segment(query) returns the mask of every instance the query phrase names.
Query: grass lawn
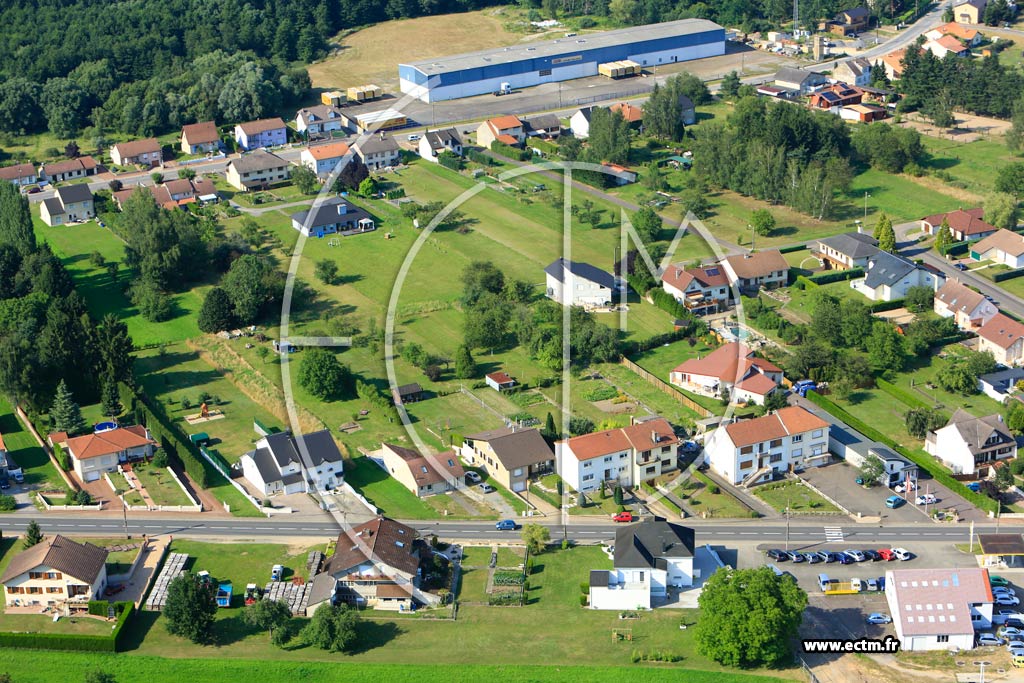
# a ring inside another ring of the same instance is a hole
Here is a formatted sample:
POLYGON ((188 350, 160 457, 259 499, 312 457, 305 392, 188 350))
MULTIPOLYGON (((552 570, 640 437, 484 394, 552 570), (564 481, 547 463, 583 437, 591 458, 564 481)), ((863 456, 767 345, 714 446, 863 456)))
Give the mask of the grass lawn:
POLYGON ((284 566, 284 579, 289 580, 296 575, 307 579, 306 564, 309 550, 325 550, 325 544, 303 546, 257 543, 220 544, 195 541, 174 540, 170 551, 189 554, 190 559, 187 569, 193 572, 206 570, 218 581, 230 580, 234 586, 233 607, 241 606, 245 585, 252 582, 262 587, 269 581, 272 565, 279 564, 284 566))
POLYGON ((0 397, 0 430, 8 455, 24 470, 25 484, 41 489, 64 490, 65 484, 43 448, 39 446, 32 434, 28 432, 15 414, 11 405, 6 397, 0 397))
POLYGON ((135 473, 156 505, 192 505, 192 502, 173 478, 168 469, 155 467, 151 464, 133 467, 135 473))
MULTIPOLYGON (((779 308, 780 316, 783 311, 789 311, 798 321, 809 322, 812 315, 815 298, 815 292, 823 292, 840 300, 851 299, 867 303, 864 297, 850 287, 849 281, 838 281, 840 282, 829 283, 813 289, 801 290, 796 287, 790 287, 785 290, 790 296, 790 301, 779 308)), ((762 300, 775 304, 773 300, 762 297, 762 300)), ((806 254, 809 252, 800 252, 806 254)))
POLYGON ((433 508, 417 497, 370 459, 363 456, 357 456, 345 462, 345 480, 387 515, 392 517, 404 519, 429 519, 438 516, 433 508))
POLYGON ((795 481, 787 481, 757 486, 752 489, 752 493, 781 512, 788 507, 792 512, 811 511, 821 512, 830 511, 840 512, 837 508, 802 483, 795 481))
POLYGON ((714 518, 750 518, 750 510, 729 493, 718 486, 718 493, 711 493, 708 488, 713 482, 702 473, 698 471, 691 480, 678 487, 674 492, 681 498, 699 515, 714 518))
POLYGON ((525 560, 525 548, 511 548, 502 546, 498 548, 497 555, 497 567, 501 567, 505 568, 510 567, 514 568, 523 564, 525 560))
MULTIPOLYGON (((981 139, 967 143, 938 138, 928 135, 922 135, 921 140, 931 157, 923 166, 932 171, 943 171, 974 192, 983 195, 994 190, 994 179, 999 168, 1020 158, 1007 149, 1001 138, 981 139)), ((1010 53, 1019 56, 1020 50, 1009 49, 1001 53, 1000 58, 1010 53)))
POLYGON ((486 602, 488 598, 486 591, 488 572, 487 561, 469 567, 464 561, 462 566, 458 599, 463 602, 486 602))
POLYGON ((689 359, 706 356, 716 348, 709 345, 698 338, 695 345, 691 346, 687 340, 678 340, 633 356, 631 360, 668 383, 670 373, 674 368, 689 359))
POLYGON ((130 487, 124 475, 119 472, 115 471, 108 474, 116 489, 123 492, 123 497, 126 503, 133 506, 144 506, 146 503, 141 494, 136 490, 130 487))

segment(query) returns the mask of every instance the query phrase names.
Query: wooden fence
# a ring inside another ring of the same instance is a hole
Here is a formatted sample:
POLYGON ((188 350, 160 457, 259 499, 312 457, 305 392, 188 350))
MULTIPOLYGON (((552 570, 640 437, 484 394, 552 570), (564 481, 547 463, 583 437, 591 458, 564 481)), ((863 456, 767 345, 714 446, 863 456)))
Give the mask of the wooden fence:
POLYGON ((685 407, 691 410, 699 415, 703 418, 710 417, 713 413, 683 394, 674 387, 641 367, 627 358, 622 356, 620 363, 636 374, 650 384, 672 398, 685 407))

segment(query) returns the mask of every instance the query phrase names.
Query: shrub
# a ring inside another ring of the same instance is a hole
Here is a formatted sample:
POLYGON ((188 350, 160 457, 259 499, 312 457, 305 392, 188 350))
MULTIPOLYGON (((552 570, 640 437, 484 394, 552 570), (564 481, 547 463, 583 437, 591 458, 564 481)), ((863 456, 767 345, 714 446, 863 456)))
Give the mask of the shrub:
POLYGON ((720 493, 720 487, 716 484, 712 483, 707 485, 707 491, 711 494, 716 495, 720 493))

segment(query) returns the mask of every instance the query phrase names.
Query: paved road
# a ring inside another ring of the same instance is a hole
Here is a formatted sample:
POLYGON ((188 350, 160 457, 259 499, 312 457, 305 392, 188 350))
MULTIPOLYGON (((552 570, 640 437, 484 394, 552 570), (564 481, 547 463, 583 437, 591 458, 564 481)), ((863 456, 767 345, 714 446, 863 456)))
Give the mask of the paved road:
POLYGON ((873 59, 893 51, 904 48, 916 41, 919 36, 943 23, 942 16, 947 7, 951 6, 951 2, 947 0, 939 3, 930 11, 922 16, 918 21, 904 29, 893 38, 872 48, 864 51, 856 56, 873 59))

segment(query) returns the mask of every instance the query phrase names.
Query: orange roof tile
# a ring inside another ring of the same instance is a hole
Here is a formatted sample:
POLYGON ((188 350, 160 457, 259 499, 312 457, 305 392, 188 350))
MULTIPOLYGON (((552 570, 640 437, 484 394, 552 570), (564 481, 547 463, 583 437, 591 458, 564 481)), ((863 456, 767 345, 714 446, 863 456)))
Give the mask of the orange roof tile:
POLYGON ((344 142, 334 142, 327 144, 312 146, 307 150, 313 158, 319 160, 342 157, 349 153, 349 146, 344 142))
POLYGON ((631 123, 641 122, 643 119, 643 110, 639 107, 638 107, 625 102, 615 104, 610 107, 610 111, 621 113, 625 120, 631 123))
POLYGON ((73 438, 67 441, 67 447, 71 455, 80 460, 118 453, 127 449, 155 443, 152 439, 148 438, 144 427, 136 425, 73 438))
POLYGON ((768 415, 752 419, 735 422, 724 427, 735 447, 740 447, 819 429, 829 428, 829 423, 800 406, 788 406, 768 415))
POLYGON ((1003 349, 1008 349, 1022 337, 1024 337, 1024 325, 1001 313, 997 313, 985 324, 977 330, 978 336, 1003 349))
POLYGON ((488 123, 497 130, 516 128, 523 126, 522 121, 513 115, 507 115, 489 119, 488 123))
POLYGON ((740 342, 730 342, 713 351, 702 359, 692 358, 678 366, 671 372, 715 377, 722 381, 734 383, 741 380, 752 368, 756 367, 762 372, 783 372, 780 368, 767 360, 753 356, 753 351, 740 342))

